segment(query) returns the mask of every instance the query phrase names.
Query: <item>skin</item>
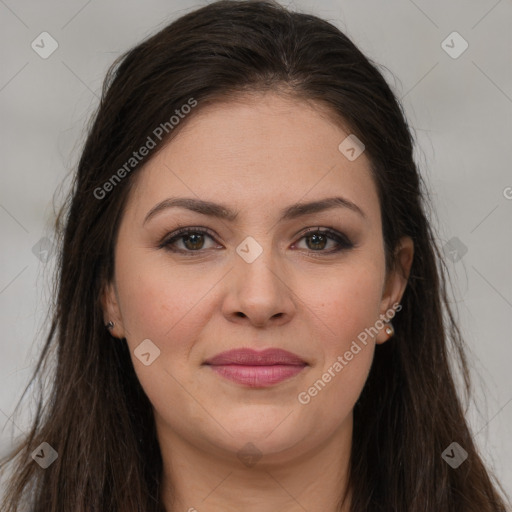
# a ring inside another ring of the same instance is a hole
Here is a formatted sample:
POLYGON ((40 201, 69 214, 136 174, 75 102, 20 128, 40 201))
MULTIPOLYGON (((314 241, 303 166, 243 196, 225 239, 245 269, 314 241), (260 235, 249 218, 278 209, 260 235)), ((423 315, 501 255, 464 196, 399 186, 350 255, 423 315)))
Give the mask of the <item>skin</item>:
MULTIPOLYGON (((375 344, 386 342, 389 337, 383 327, 321 391, 305 405, 298 402, 298 394, 308 390, 350 347, 364 329, 374 325, 403 296, 413 257, 413 242, 404 237, 397 249, 399 266, 386 276, 379 201, 365 153, 351 162, 337 148, 350 132, 342 128, 318 106, 270 93, 208 106, 191 116, 176 137, 148 161, 137 176, 122 219, 115 250, 115 279, 105 287, 103 301, 105 320, 116 322, 111 334, 128 342, 136 374, 154 409, 158 437, 164 463, 163 499, 168 511, 228 512, 232 511, 333 512, 345 486, 352 436, 353 410, 370 370, 375 344), (267 388, 249 388, 224 379, 202 363, 222 351, 242 347, 259 350, 277 346, 301 356, 309 365, 297 376, 267 388), (240 213, 235 221, 222 220, 182 208, 163 209, 144 225, 144 217, 158 202, 170 197, 189 197, 218 202, 240 213), (282 207, 340 195, 358 205, 365 217, 348 208, 334 208, 286 221, 277 221, 282 207), (196 241, 176 240, 173 247, 189 253, 174 253, 158 247, 160 240, 182 226, 207 228, 213 233, 196 241), (329 254, 338 245, 335 240, 304 237, 305 229, 329 227, 347 236, 356 246, 329 254), (254 238, 264 251, 250 264, 235 251, 248 235, 254 238), (160 355, 147 367, 133 353, 146 338, 160 349, 160 355), (250 441, 261 456, 254 465, 244 464, 238 456, 250 441)), ((349 511, 349 498, 342 509, 349 511)))

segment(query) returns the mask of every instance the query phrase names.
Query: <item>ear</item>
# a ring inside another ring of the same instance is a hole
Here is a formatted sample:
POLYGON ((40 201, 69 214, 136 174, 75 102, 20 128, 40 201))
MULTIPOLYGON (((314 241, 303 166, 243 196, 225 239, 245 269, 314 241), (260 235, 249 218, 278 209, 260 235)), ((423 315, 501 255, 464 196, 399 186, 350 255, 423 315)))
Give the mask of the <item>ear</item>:
POLYGON ((116 289, 114 283, 109 283, 104 286, 101 296, 101 301, 104 318, 104 325, 107 325, 110 321, 114 322, 114 327, 108 330, 113 337, 123 339, 125 335, 119 306, 119 302, 116 289))
MULTIPOLYGON (((384 287, 381 302, 381 318, 384 315, 389 319, 389 313, 386 316, 386 311, 393 310, 393 305, 399 304, 406 288, 414 256, 414 243, 410 237, 402 237, 396 247, 395 254, 397 263, 395 268, 388 274, 384 287)), ((385 330, 389 324, 387 322, 384 327, 379 333, 376 338, 376 343, 381 344, 388 340, 392 335, 387 334, 385 330)))

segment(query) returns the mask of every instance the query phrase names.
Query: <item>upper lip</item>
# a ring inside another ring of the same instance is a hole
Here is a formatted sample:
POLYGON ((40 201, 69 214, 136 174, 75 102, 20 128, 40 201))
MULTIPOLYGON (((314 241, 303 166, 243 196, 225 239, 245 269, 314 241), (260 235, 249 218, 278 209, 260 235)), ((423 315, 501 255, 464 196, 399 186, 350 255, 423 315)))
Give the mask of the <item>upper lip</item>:
POLYGON ((276 365, 298 365, 305 366, 307 363, 297 355, 282 349, 271 348, 261 351, 245 348, 226 351, 218 354, 210 359, 206 360, 204 364, 213 365, 228 365, 232 364, 237 365, 253 366, 276 365))

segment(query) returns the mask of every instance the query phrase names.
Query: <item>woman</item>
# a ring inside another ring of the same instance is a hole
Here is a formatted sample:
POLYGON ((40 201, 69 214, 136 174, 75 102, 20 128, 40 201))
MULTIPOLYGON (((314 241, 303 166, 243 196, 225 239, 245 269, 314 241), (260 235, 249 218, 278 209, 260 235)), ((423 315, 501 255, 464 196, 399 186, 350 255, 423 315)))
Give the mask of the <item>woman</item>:
POLYGON ((452 351, 470 388, 463 343, 446 299, 444 270, 426 214, 425 194, 413 157, 413 141, 400 106, 377 68, 334 26, 311 15, 292 13, 272 2, 219 1, 184 16, 127 53, 108 73, 102 100, 82 153, 68 209, 62 211, 56 226, 62 232, 57 301, 50 332, 36 372, 56 357, 51 398, 40 407, 30 434, 4 462, 14 469, 1 510, 64 511, 352 511, 504 511, 505 505, 472 440, 447 356, 452 351))

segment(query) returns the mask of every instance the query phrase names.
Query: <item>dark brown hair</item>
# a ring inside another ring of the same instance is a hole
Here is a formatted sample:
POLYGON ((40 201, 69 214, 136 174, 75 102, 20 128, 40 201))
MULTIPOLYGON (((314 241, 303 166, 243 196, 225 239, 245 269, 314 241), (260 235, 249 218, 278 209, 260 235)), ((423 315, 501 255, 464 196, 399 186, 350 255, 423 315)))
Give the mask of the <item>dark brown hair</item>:
POLYGON ((119 223, 133 179, 147 158, 113 183, 112 178, 159 127, 192 99, 199 105, 173 129, 169 125, 150 157, 167 142, 206 104, 233 99, 237 94, 272 91, 325 108, 364 143, 379 195, 388 270, 395 265, 393 250, 401 236, 411 236, 415 245, 414 259, 400 314, 394 318, 395 337, 377 347, 371 371, 354 411, 354 425, 349 484, 352 491, 351 511, 414 512, 499 512, 506 508, 473 442, 455 384, 455 371, 460 370, 466 400, 471 388, 463 341, 447 299, 446 270, 426 213, 426 191, 413 158, 413 138, 400 105, 379 70, 341 31, 331 24, 312 15, 291 12, 271 1, 217 1, 183 16, 125 54, 109 69, 101 101, 90 128, 68 201, 62 208, 56 223, 60 244, 51 325, 32 381, 46 372, 52 385, 47 397, 41 396, 31 431, 2 462, 2 469, 13 466, 2 508, 4 512, 19 511, 22 504, 33 512, 127 512, 164 510, 160 498, 162 462, 150 403, 136 377, 126 343, 114 341, 104 326, 100 297, 105 284, 113 277, 113 252, 119 223), (59 454, 51 467, 42 470, 30 456, 42 442, 48 442, 59 454), (468 459, 455 470, 440 455, 454 441, 467 451, 468 459))

